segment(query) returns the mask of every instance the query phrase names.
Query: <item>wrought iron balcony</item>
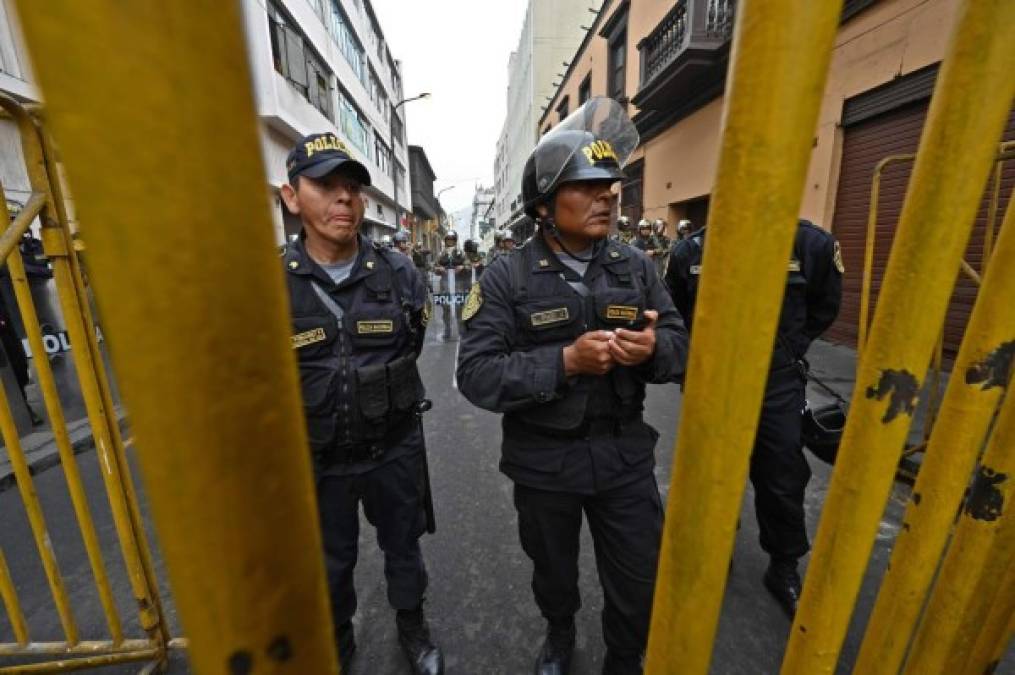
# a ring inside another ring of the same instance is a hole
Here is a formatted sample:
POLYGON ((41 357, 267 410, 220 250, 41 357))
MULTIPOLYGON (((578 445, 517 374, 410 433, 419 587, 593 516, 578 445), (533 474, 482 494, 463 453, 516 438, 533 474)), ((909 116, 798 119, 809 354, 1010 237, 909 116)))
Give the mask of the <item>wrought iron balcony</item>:
POLYGON ((671 110, 678 103, 692 99, 705 87, 724 76, 725 58, 732 33, 736 0, 677 0, 672 8, 654 29, 638 45, 641 56, 641 86, 633 101, 643 112, 671 110))

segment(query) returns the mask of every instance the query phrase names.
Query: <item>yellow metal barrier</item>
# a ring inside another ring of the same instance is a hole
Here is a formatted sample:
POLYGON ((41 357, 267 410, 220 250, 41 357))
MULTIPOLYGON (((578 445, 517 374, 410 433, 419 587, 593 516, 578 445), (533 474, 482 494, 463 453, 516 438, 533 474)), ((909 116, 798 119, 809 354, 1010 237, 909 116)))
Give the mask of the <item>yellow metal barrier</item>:
POLYGON ((646 666, 647 673, 707 673, 731 551, 775 335, 777 318, 786 282, 786 260, 790 257, 814 129, 842 3, 804 0, 747 0, 738 3, 718 177, 709 218, 710 231, 694 323, 684 402, 671 481, 646 666), (744 302, 744 288, 752 288, 750 302, 744 302), (721 264, 737 258, 738 265, 721 264))
POLYGON ((67 640, 61 643, 31 643, 9 574, 0 575, 5 602, 16 628, 17 645, 0 645, 0 655, 32 655, 46 652, 46 644, 52 653, 84 655, 70 663, 44 663, 0 668, 5 673, 70 670, 96 666, 103 662, 144 660, 155 654, 158 661, 164 660, 167 640, 153 574, 142 530, 124 461, 116 459, 110 439, 119 437, 118 424, 93 333, 87 326, 94 326, 83 287, 75 276, 76 256, 67 248, 70 232, 55 166, 47 156, 46 141, 35 119, 15 100, 0 95, 0 106, 17 124, 33 193, 25 207, 9 227, 6 203, 0 186, 0 226, 6 227, 0 237, 0 259, 6 262, 30 347, 35 356, 33 362, 80 531, 110 635, 109 642, 91 643, 82 650, 75 624, 39 504, 4 393, 0 391, 0 425, 52 590, 67 640), (41 220, 44 251, 52 264, 63 315, 73 343, 79 347, 71 351, 96 444, 121 549, 131 580, 142 626, 150 636, 144 641, 125 640, 84 488, 67 431, 67 427, 20 252, 16 246, 34 218, 41 220), (109 652, 100 658, 92 655, 99 649, 109 652))
POLYGON ((1000 659, 1010 642, 1015 631, 1015 559, 1009 563, 1003 582, 999 585, 995 601, 981 627, 979 636, 963 671, 963 675, 983 675, 989 672, 988 667, 1000 659))
POLYGON ((1015 288, 1015 208, 1009 206, 994 255, 996 263, 988 268, 949 383, 904 519, 904 526, 898 535, 879 595, 867 627, 866 636, 854 670, 858 674, 897 673, 902 661, 940 557, 946 545, 952 523, 1001 397, 1008 383, 994 365, 1015 346, 1011 341, 1015 335, 1015 309, 1012 305, 1011 289, 1015 288))
MULTIPOLYGON (((47 102, 47 119, 64 161, 88 243, 89 269, 137 444, 139 458, 183 628, 191 638, 191 664, 196 673, 241 672, 337 673, 310 466, 289 333, 285 293, 270 220, 260 197, 264 184, 238 3, 123 3, 115 0, 18 2, 35 69, 47 102), (179 82, 192 93, 180 106, 179 82)), ((71 266, 69 277, 80 296, 80 272, 71 266)), ((51 244, 71 248, 67 237, 51 244)))
POLYGON ((782 669, 783 675, 833 673, 892 482, 895 466, 909 428, 923 374, 927 370, 955 279, 947 270, 957 270, 972 226, 978 204, 1015 91, 1015 39, 997 27, 1015 24, 1015 4, 1007 0, 976 0, 963 3, 954 34, 939 75, 869 338, 861 353, 857 391, 863 394, 854 398, 822 516, 801 599, 782 669), (914 293, 913 280, 920 279, 919 293, 914 293))

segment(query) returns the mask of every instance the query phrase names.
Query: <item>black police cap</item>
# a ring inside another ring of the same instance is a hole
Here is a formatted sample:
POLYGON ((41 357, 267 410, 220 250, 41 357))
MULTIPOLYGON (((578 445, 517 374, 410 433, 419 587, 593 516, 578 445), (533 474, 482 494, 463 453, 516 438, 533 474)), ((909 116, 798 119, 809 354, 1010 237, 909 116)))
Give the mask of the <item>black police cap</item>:
POLYGON ((311 178, 320 178, 333 172, 340 171, 354 179, 362 185, 367 186, 371 185, 371 178, 369 172, 363 164, 353 159, 346 145, 332 133, 318 133, 303 137, 291 149, 287 158, 286 165, 290 183, 298 176, 305 176, 311 178))

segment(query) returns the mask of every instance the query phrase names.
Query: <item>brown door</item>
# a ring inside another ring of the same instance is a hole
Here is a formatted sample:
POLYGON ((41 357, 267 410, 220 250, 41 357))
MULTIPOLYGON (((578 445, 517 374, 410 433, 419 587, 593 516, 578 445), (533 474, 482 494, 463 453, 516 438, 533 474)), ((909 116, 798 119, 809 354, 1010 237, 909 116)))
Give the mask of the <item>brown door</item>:
MULTIPOLYGON (((832 230, 841 244, 846 271, 843 287, 843 304, 837 321, 825 336, 832 341, 856 347, 864 252, 872 179, 877 163, 889 155, 916 153, 929 102, 924 100, 863 121, 845 129, 841 170, 832 230)), ((871 319, 881 285, 912 167, 912 162, 893 163, 881 173, 870 311, 871 319)), ((945 353, 953 357, 957 351, 976 297, 976 284, 960 275, 950 303, 945 325, 945 353)), ((990 192, 988 188, 977 215, 975 226, 965 258, 976 270, 980 271, 990 192)), ((997 222, 999 226, 1015 182, 1015 160, 1004 164, 997 222)), ((1003 140, 1015 140, 1015 110, 1012 110, 1003 140)))

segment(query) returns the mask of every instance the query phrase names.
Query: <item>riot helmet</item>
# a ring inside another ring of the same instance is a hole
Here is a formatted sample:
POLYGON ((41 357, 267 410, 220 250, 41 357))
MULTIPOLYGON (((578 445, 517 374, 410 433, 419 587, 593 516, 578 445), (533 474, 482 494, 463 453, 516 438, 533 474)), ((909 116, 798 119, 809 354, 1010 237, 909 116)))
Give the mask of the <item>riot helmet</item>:
POLYGON ((639 142, 639 134, 622 106, 611 98, 596 97, 588 100, 557 126, 541 138, 525 164, 522 179, 522 194, 525 213, 535 219, 539 218, 536 207, 551 201, 559 186, 565 183, 580 181, 622 180, 625 176, 622 169, 639 142))
POLYGON ((494 234, 494 241, 495 245, 499 245, 503 240, 504 238, 504 234, 500 231, 496 231, 494 234))
POLYGON ((687 234, 691 232, 692 228, 692 224, 690 220, 683 219, 678 222, 677 231, 679 233, 683 233, 687 234))
POLYGON ((653 228, 655 233, 658 235, 662 235, 664 233, 666 226, 666 222, 661 218, 657 218, 654 222, 653 228))
POLYGON ((409 240, 408 234, 404 231, 400 230, 395 233, 393 238, 396 243, 407 243, 409 240))
POLYGON ((638 232, 640 233, 644 230, 648 230, 650 234, 652 230, 652 224, 648 220, 643 218, 639 221, 638 226, 638 232))
POLYGON ((842 403, 836 402, 814 409, 808 404, 804 411, 802 419, 801 438, 804 445, 819 459, 831 465, 834 464, 846 421, 846 411, 842 403))
POLYGON ((472 239, 468 239, 463 243, 463 251, 470 254, 474 254, 478 253, 478 246, 476 242, 472 239))
POLYGON ((457 232, 453 230, 448 230, 445 234, 443 239, 445 246, 449 248, 453 248, 457 246, 458 238, 457 232), (449 245, 448 241, 453 242, 449 245))
POLYGON ((617 226, 619 231, 625 232, 630 230, 630 220, 628 216, 620 216, 617 222, 617 226))

